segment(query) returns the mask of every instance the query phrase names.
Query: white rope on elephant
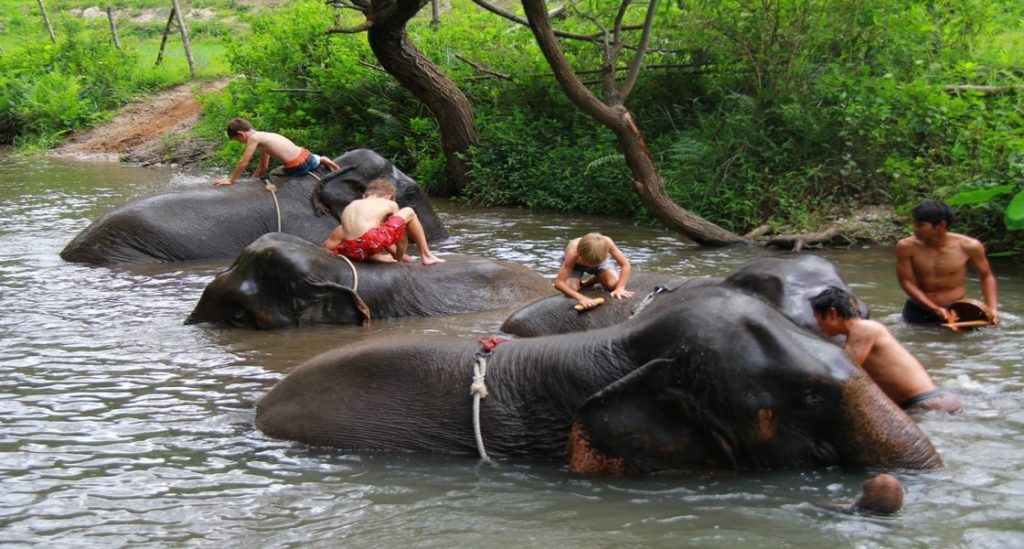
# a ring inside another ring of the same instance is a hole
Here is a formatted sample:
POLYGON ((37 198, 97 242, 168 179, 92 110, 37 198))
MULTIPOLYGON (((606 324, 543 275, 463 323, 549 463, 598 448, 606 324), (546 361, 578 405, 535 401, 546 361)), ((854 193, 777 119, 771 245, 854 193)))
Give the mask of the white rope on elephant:
POLYGON ((271 192, 275 205, 277 216, 277 232, 281 232, 282 228, 282 219, 280 206, 276 195, 277 187, 271 182, 269 178, 265 178, 265 189, 271 192))
POLYGON ((493 464, 484 447, 481 430, 480 421, 480 400, 487 397, 488 393, 485 382, 485 378, 487 365, 486 357, 478 354, 474 366, 474 370, 473 381, 470 388, 470 392, 473 396, 473 412, 474 432, 478 451, 482 460, 488 463, 493 464))
POLYGON ((358 292, 358 285, 359 283, 358 272, 352 261, 349 258, 342 254, 336 254, 337 256, 342 258, 349 266, 353 275, 352 292, 358 292))

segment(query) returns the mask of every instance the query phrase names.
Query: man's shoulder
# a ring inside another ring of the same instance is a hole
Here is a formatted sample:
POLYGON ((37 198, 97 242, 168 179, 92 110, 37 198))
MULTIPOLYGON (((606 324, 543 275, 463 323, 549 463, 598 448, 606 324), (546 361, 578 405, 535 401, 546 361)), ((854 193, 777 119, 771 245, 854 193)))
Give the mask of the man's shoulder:
POLYGON ((982 247, 981 243, 979 240, 964 234, 956 233, 947 233, 947 236, 953 244, 963 248, 982 247))
POLYGON ((904 252, 919 248, 923 245, 915 236, 907 236, 897 241, 896 246, 897 252, 904 252))

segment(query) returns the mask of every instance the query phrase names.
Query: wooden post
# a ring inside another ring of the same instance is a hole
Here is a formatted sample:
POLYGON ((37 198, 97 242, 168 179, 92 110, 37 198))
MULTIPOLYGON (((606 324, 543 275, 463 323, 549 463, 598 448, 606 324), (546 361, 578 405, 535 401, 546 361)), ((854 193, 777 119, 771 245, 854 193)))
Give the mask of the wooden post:
POLYGON ((439 29, 441 24, 440 17, 440 13, 439 0, 431 0, 432 11, 431 9, 432 18, 430 25, 435 31, 439 29))
POLYGON ((172 7, 171 11, 164 30, 156 61, 154 66, 158 66, 162 63, 164 51, 172 25, 173 25, 176 15, 176 9, 172 7))
POLYGON ((178 25, 181 35, 191 75, 193 78, 197 77, 195 63, 189 41, 187 30, 178 0, 172 0, 174 11, 176 15, 178 25))
POLYGON ((49 19, 47 12, 44 5, 43 0, 37 0, 47 29, 52 42, 52 43, 56 44, 56 40, 54 31, 49 19))
POLYGON ((110 26, 113 42, 116 48, 123 53, 123 48, 120 42, 118 34, 114 15, 112 7, 107 7, 106 10, 110 26))

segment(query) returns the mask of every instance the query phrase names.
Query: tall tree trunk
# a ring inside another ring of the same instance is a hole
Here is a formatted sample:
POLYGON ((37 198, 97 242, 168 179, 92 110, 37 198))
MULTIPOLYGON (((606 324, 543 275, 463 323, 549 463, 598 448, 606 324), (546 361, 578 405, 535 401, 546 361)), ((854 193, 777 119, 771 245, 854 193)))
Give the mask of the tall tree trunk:
POLYGON ((465 159, 470 147, 478 142, 479 136, 468 98, 434 63, 415 47, 409 39, 405 29, 407 22, 430 0, 374 0, 373 11, 369 16, 373 23, 368 30, 369 45, 383 68, 405 88, 425 104, 437 119, 441 136, 442 149, 447 161, 446 179, 439 190, 441 194, 448 195, 459 194, 467 183, 469 166, 465 159))
POLYGON ((37 0, 41 13, 52 43, 56 44, 56 39, 55 34, 46 10, 43 0, 37 0))
POLYGON ((657 170, 643 136, 629 111, 623 104, 639 68, 639 59, 635 60, 629 79, 621 91, 614 87, 614 59, 606 60, 605 66, 611 71, 605 78, 605 95, 610 104, 606 104, 596 97, 579 79, 564 55, 552 28, 544 0, 521 0, 530 27, 558 82, 569 99, 587 114, 614 132, 634 179, 633 185, 645 208, 667 227, 686 236, 703 246, 721 246, 745 243, 749 241, 692 213, 673 202, 667 194, 663 180, 657 170))

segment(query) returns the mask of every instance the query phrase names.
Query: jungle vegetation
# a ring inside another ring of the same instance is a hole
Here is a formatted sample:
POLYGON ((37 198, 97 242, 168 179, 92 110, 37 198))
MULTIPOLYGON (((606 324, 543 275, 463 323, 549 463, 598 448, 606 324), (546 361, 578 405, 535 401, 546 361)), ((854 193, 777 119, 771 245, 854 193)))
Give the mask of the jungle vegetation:
MULTIPOLYGON (((680 0, 655 4, 594 0, 546 4, 566 62, 589 93, 606 104, 614 103, 607 75, 635 79, 619 108, 628 110, 671 201, 737 235, 766 223, 809 230, 870 204, 888 205, 903 213, 923 198, 941 198, 960 205, 960 230, 983 239, 991 250, 1021 254, 1024 209, 1024 4, 1013 0, 910 0, 898 3, 876 0, 680 0), (643 62, 634 73, 629 66, 648 16, 651 22, 643 62), (609 58, 617 16, 623 33, 616 58, 609 58)), ((635 178, 620 138, 566 95, 529 26, 496 15, 467 0, 452 0, 435 21, 428 2, 413 1, 414 13, 390 40, 407 41, 467 98, 475 136, 456 147, 463 172, 453 172, 435 110, 393 76, 369 33, 355 32, 367 20, 359 2, 332 4, 311 0, 265 3, 230 0, 191 1, 189 7, 214 9, 220 16, 190 24, 203 76, 235 75, 225 92, 204 99, 206 109, 200 131, 220 140, 227 119, 241 115, 319 151, 337 153, 356 147, 375 148, 435 194, 451 194, 466 202, 627 216, 643 222, 655 219, 634 187, 635 178)), ((123 52, 113 47, 106 23, 65 15, 71 8, 91 5, 81 0, 47 1, 59 39, 52 45, 34 5, 0 0, 0 134, 20 145, 48 145, 67 132, 93 124, 132 96, 189 79, 180 62, 151 67, 163 25, 122 24, 123 52)), ((168 2, 123 0, 112 4, 122 10, 167 6, 168 2)), ((229 166, 239 151, 227 142, 210 161, 229 166)), ((521 4, 494 1, 503 11, 525 18, 521 4)), ((391 0, 377 5, 410 8, 409 0, 391 0)))

